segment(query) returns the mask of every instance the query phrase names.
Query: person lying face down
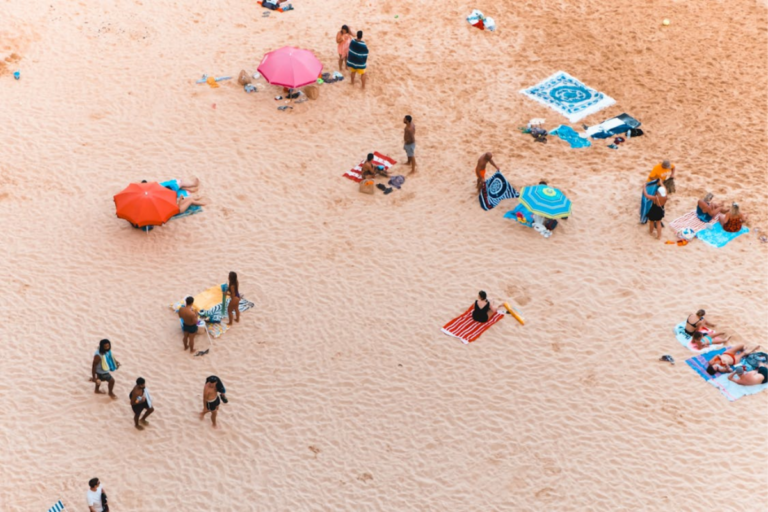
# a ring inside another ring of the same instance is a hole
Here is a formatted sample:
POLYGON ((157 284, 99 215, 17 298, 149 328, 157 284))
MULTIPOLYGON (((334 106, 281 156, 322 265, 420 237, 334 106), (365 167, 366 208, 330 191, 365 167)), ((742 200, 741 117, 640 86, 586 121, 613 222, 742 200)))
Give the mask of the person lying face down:
POLYGON ((728 373, 733 371, 733 366, 737 365, 744 357, 754 352, 760 348, 759 345, 747 351, 745 345, 741 344, 728 349, 723 353, 714 357, 710 360, 706 370, 710 376, 714 376, 718 373, 728 373))
POLYGON ((728 380, 740 385, 745 386, 760 385, 768 382, 768 368, 764 366, 760 366, 755 370, 744 372, 735 371, 728 376, 728 380), (738 379, 734 378, 738 375, 738 379))

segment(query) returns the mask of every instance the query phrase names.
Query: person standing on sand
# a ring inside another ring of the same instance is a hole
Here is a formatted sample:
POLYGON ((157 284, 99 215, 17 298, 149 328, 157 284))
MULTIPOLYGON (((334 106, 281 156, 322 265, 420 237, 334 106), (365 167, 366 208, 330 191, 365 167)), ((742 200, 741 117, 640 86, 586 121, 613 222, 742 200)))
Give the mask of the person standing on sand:
POLYGON ((415 126, 411 115, 406 115, 404 119, 405 126, 404 133, 404 149, 408 158, 407 163, 411 165, 411 172, 408 174, 413 174, 415 171, 416 162, 415 161, 415 149, 416 145, 415 140, 415 126))
POLYGON ((198 330, 199 315, 197 311, 193 306, 194 298, 190 296, 186 298, 186 306, 180 308, 178 312, 179 317, 182 319, 183 323, 182 327, 183 331, 183 336, 184 350, 189 349, 191 353, 194 353, 194 340, 198 330))
POLYGON ((662 226, 663 226, 662 221, 665 215, 665 205, 667 201, 667 191, 662 183, 658 188, 656 194, 652 196, 647 193, 645 186, 643 186, 643 194, 645 198, 652 202, 651 208, 648 214, 649 226, 649 232, 652 236, 655 228, 657 232, 657 239, 661 240, 662 226))
POLYGON ((366 79, 365 72, 366 74, 367 60, 369 51, 366 43, 362 40, 363 36, 363 32, 358 30, 356 39, 351 41, 349 46, 347 60, 347 67, 351 69, 351 83, 354 87, 356 73, 357 74, 361 75, 362 90, 365 90, 366 79))
POLYGON ((152 401, 149 392, 146 388, 145 379, 139 377, 136 381, 136 385, 130 393, 129 397, 134 415, 135 428, 139 430, 145 429, 142 425, 148 425, 146 418, 155 411, 152 405, 152 401), (141 414, 145 409, 146 411, 140 419, 141 414))
POLYGON ((120 363, 114 358, 111 352, 111 342, 107 339, 102 339, 99 344, 99 349, 95 352, 92 364, 92 376, 91 381, 95 383, 95 393, 100 394, 105 393, 100 390, 100 382, 108 382, 108 393, 111 399, 117 398, 113 391, 115 383, 115 379, 111 375, 110 370, 114 371, 120 367, 120 363))
POLYGON ((339 58, 339 71, 343 71, 342 65, 346 68, 346 64, 351 40, 352 40, 351 30, 347 25, 343 25, 337 34, 336 39, 337 47, 339 58))
POLYGON ((89 489, 86 496, 89 512, 108 512, 108 508, 106 495, 98 478, 92 478, 89 482, 89 489))
POLYGON ((210 412, 212 421, 213 428, 218 428, 216 421, 218 409, 221 403, 217 388, 218 384, 218 378, 214 376, 211 376, 206 379, 203 392, 203 409, 200 415, 200 420, 203 420, 206 414, 210 412))
POLYGON ((232 325, 233 321, 233 315, 235 315, 235 321, 240 322, 240 315, 239 306, 241 298, 239 291, 239 285, 237 275, 234 271, 230 271, 228 278, 228 282, 226 294, 230 297, 230 302, 228 303, 227 310, 229 321, 229 325, 232 325))
POLYGON ((476 169, 477 183, 477 189, 478 193, 482 190, 485 180, 486 167, 489 162, 498 171, 500 171, 498 167, 492 159, 492 152, 485 152, 479 159, 477 163, 476 169))

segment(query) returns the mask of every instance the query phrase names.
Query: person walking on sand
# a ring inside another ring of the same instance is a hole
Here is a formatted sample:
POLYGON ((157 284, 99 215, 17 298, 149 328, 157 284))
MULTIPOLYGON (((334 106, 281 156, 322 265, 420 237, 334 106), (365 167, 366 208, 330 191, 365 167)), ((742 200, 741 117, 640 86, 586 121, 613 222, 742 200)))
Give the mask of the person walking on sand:
POLYGON ((645 186, 643 186, 643 194, 645 198, 652 202, 651 208, 648 214, 649 226, 649 232, 652 236, 655 228, 657 232, 657 239, 661 240, 662 226, 662 220, 665 215, 665 205, 667 201, 667 190, 662 183, 658 188, 656 194, 652 196, 647 193, 645 186))
POLYGON ((415 173, 416 162, 415 159, 415 149, 416 145, 415 138, 415 126, 411 115, 406 115, 404 118, 405 127, 404 132, 404 149, 408 158, 407 163, 411 165, 411 171, 409 174, 415 173))
POLYGON ((233 321, 233 315, 236 322, 240 322, 240 315, 239 306, 241 298, 239 291, 239 285, 237 275, 234 271, 230 271, 228 278, 228 283, 226 293, 230 300, 227 307, 227 311, 229 320, 229 325, 232 325, 233 321))
POLYGON ((132 409, 134 413, 134 419, 135 429, 142 430, 144 429, 143 425, 148 425, 146 418, 154 412, 154 410, 149 392, 146 388, 145 379, 140 376, 136 381, 136 385, 131 391, 129 396, 132 409), (146 411, 143 416, 140 418, 142 411, 146 411))
POLYGON ((86 495, 87 504, 89 508, 89 512, 108 512, 107 498, 100 481, 99 478, 93 478, 88 481, 89 489, 86 495))
POLYGON ((347 67, 351 69, 351 83, 354 87, 356 73, 361 76, 362 89, 365 89, 367 60, 369 52, 367 45, 362 39, 363 37, 363 31, 358 31, 356 39, 352 40, 349 46, 347 60, 347 67))
POLYGON ((477 163, 476 169, 477 183, 477 189, 478 193, 481 191, 485 182, 486 166, 490 163, 498 171, 499 169, 491 157, 493 156, 491 152, 485 152, 479 159, 477 163))
POLYGON ((351 30, 347 25, 343 25, 337 34, 336 39, 339 58, 339 71, 343 71, 342 66, 347 67, 346 64, 350 45, 352 38, 351 30))
POLYGON ((211 376, 206 379, 203 392, 203 409, 200 415, 200 420, 203 420, 206 414, 211 413, 211 416, 213 428, 218 428, 216 421, 218 409, 221 403, 217 387, 218 383, 218 378, 214 376, 211 376))
POLYGON ((195 337, 198 331, 199 315, 197 311, 193 306, 194 298, 190 296, 185 299, 186 306, 181 307, 178 312, 179 317, 182 319, 182 323, 184 350, 189 349, 191 353, 194 353, 194 343, 195 337))
POLYGON ((92 376, 91 381, 95 383, 95 388, 94 393, 101 394, 105 393, 99 389, 102 382, 108 382, 108 395, 113 399, 117 398, 113 391, 115 383, 115 380, 109 371, 115 371, 120 367, 120 363, 114 358, 111 352, 111 342, 107 339, 101 339, 98 350, 94 353, 94 357, 92 363, 92 376))

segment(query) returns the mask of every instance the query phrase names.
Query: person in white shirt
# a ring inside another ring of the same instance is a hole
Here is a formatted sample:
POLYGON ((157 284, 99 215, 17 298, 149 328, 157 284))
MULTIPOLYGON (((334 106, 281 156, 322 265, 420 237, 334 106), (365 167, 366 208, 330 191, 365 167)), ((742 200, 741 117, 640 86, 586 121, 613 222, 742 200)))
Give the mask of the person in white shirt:
POLYGON ((102 505, 102 498, 103 490, 99 478, 92 478, 89 482, 90 489, 87 492, 87 503, 90 512, 104 512, 104 509, 102 505))

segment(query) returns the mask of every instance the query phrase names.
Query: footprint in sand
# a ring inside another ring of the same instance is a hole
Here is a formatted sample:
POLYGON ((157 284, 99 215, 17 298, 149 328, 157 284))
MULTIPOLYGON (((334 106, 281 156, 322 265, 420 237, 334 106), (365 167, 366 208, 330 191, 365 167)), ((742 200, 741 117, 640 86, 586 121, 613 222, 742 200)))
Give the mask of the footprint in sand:
POLYGON ((365 482, 372 480, 373 480, 373 476, 369 473, 365 472, 366 473, 363 473, 359 476, 356 478, 360 481, 365 482))

